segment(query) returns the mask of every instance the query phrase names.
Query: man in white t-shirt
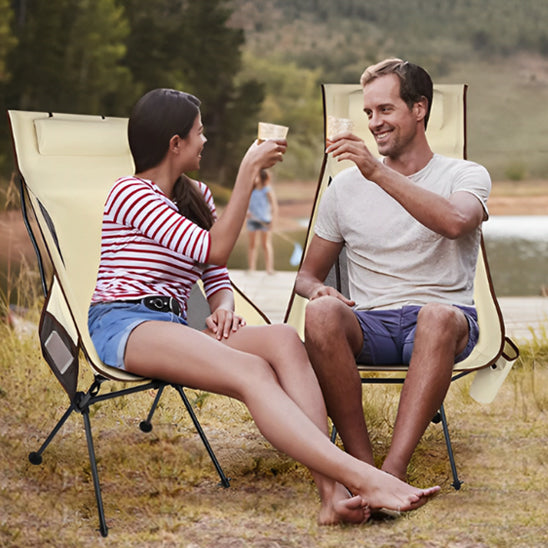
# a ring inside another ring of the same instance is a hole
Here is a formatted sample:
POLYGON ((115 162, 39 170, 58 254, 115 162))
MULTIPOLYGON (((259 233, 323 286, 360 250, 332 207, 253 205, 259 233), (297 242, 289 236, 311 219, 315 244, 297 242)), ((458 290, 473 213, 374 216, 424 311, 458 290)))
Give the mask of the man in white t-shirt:
POLYGON ((382 160, 373 155, 361 139, 349 133, 342 134, 328 143, 327 151, 340 160, 351 160, 355 165, 336 176, 322 198, 312 240, 296 281, 296 292, 310 300, 306 310, 305 344, 323 391, 329 413, 348 452, 372 465, 374 461, 362 406, 362 389, 356 363, 383 364, 410 364, 403 387, 391 445, 381 469, 402 479, 406 477, 409 461, 423 433, 442 403, 450 383, 453 365, 468 356, 477 342, 478 328, 473 299, 473 283, 482 223, 488 216, 486 205, 491 185, 489 174, 482 166, 468 161, 448 158, 432 153, 425 134, 433 96, 432 80, 423 68, 398 59, 388 59, 366 69, 361 78, 365 111, 382 160), (347 256, 350 300, 323 282, 344 246, 347 256))

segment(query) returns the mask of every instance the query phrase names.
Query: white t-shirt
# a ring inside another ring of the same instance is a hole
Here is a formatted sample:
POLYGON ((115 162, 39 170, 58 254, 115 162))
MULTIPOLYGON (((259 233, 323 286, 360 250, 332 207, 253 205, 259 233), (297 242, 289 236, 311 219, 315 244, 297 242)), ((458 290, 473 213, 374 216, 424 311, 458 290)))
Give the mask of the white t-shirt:
MULTIPOLYGON (((416 220, 394 199, 377 185, 363 177, 356 166, 338 173, 324 193, 319 208, 314 233, 326 240, 345 243, 348 265, 349 296, 357 303, 356 309, 375 309, 398 308, 405 305, 422 305, 433 302, 473 306, 473 284, 480 239, 480 228, 455 240, 448 239, 430 230, 416 220)), ((486 219, 488 214, 486 204, 491 186, 490 176, 485 168, 473 162, 445 157, 435 154, 426 167, 409 177, 413 183, 447 198, 456 191, 466 191, 476 196, 483 206, 486 219)))

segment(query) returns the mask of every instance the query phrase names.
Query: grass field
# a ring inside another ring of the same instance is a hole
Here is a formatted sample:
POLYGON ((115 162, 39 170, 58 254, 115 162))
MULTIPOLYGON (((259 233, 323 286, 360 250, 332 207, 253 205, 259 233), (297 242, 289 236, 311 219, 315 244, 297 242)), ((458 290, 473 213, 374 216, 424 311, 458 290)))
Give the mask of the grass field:
POLYGON ((467 107, 467 122, 468 157, 486 166, 495 180, 509 179, 520 180, 545 177, 548 169, 548 142, 546 130, 548 126, 548 110, 543 106, 548 88, 548 60, 544 57, 523 54, 496 61, 481 59, 455 65, 450 75, 439 79, 440 84, 460 82, 469 84, 467 107))
MULTIPOLYGON (((35 334, 20 338, 2 323, 0 355, 0 545, 9 547, 30 546, 74 547, 79 546, 302 547, 369 546, 542 547, 548 542, 545 501, 548 484, 546 443, 548 438, 548 341, 538 339, 522 347, 522 356, 492 405, 478 405, 467 395, 468 379, 462 379, 451 388, 446 405, 459 474, 465 483, 458 492, 451 487, 450 470, 440 426, 430 425, 411 463, 410 482, 417 485, 442 484, 442 493, 424 508, 391 522, 375 522, 357 527, 317 527, 318 498, 307 470, 273 449, 257 430, 243 405, 224 397, 189 391, 201 422, 232 484, 228 490, 218 486, 218 478, 175 392, 166 392, 155 415, 153 432, 145 434, 137 426, 147 413, 154 394, 146 393, 95 405, 91 416, 109 533, 107 540, 100 536, 81 416, 72 416, 44 454, 43 465, 34 467, 28 460, 28 452, 37 449, 69 403, 68 399, 41 358, 35 334)), ((398 387, 368 387, 365 393, 367 414, 379 459, 386 453, 398 398, 398 387)), ((82 381, 90 382, 90 373, 83 367, 82 381)))
MULTIPOLYGON (((232 485, 228 490, 218 486, 218 477, 176 394, 166 392, 156 414, 152 433, 142 433, 138 425, 150 409, 153 393, 146 393, 96 405, 91 414, 109 534, 107 539, 101 538, 81 416, 73 415, 47 449, 42 466, 32 466, 27 455, 38 448, 68 405, 68 399, 41 357, 36 332, 20 337, 1 319, 0 328, 0 547, 38 546, 75 547, 85 546, 222 547, 359 547, 542 547, 548 545, 548 530, 545 501, 548 484, 548 420, 548 341, 546 336, 521 345, 522 355, 493 404, 476 404, 468 395, 469 378, 460 380, 450 389, 446 405, 458 470, 464 484, 458 493, 451 486, 450 469, 440 425, 430 425, 410 465, 410 483, 421 486, 440 484, 443 492, 424 508, 391 522, 374 522, 358 527, 318 527, 316 521, 318 498, 308 471, 272 448, 255 427, 246 409, 239 403, 224 397, 189 390, 200 420, 232 485)), ((368 420, 379 461, 387 451, 399 393, 396 387, 367 387, 364 393, 368 420)), ((490 204, 491 214, 533 210, 546 205, 546 182, 497 182, 490 204)), ((293 221, 307 214, 314 184, 285 183, 277 187, 284 210, 282 231, 298 238, 293 221)), ((92 382, 90 372, 83 366, 81 375, 84 388, 92 382)), ((32 323, 38 320, 38 304, 29 312, 32 323)))

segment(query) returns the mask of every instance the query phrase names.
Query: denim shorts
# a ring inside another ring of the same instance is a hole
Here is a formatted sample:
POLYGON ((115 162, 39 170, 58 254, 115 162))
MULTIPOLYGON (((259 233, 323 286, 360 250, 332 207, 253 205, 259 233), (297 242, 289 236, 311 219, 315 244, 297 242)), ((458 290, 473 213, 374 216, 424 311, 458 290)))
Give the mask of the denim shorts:
POLYGON ((134 303, 113 301, 115 302, 99 303, 90 306, 88 314, 88 324, 89 332, 99 358, 107 365, 121 369, 125 369, 124 364, 124 356, 128 338, 132 331, 140 324, 150 320, 172 322, 187 325, 187 320, 170 312, 163 312, 151 310, 139 301, 134 303))
MULTIPOLYGON (((379 310, 354 310, 362 330, 364 341, 362 349, 356 360, 358 364, 384 365, 392 365, 397 364, 408 365, 410 361, 415 339, 417 316, 422 306, 405 306, 399 309, 379 310)), ((474 307, 454 305, 463 311, 468 322, 469 328, 469 335, 466 347, 455 359, 455 363, 462 361, 469 355, 477 343, 479 335, 479 327, 477 321, 477 313, 474 307)))
POLYGON ((252 219, 248 219, 246 223, 247 229, 247 230, 252 232, 257 231, 269 231, 270 229, 271 223, 269 222, 262 222, 252 219))

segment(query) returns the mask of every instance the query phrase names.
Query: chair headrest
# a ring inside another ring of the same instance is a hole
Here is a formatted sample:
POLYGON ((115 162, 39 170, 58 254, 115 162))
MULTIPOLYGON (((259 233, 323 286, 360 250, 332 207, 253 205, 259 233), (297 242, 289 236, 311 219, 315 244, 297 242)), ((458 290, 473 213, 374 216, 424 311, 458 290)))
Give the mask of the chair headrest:
POLYGON ((127 119, 121 118, 102 118, 84 119, 84 117, 76 117, 72 119, 60 119, 55 117, 36 119, 34 123, 36 132, 38 149, 41 155, 54 156, 122 156, 130 154, 127 136, 127 119))

